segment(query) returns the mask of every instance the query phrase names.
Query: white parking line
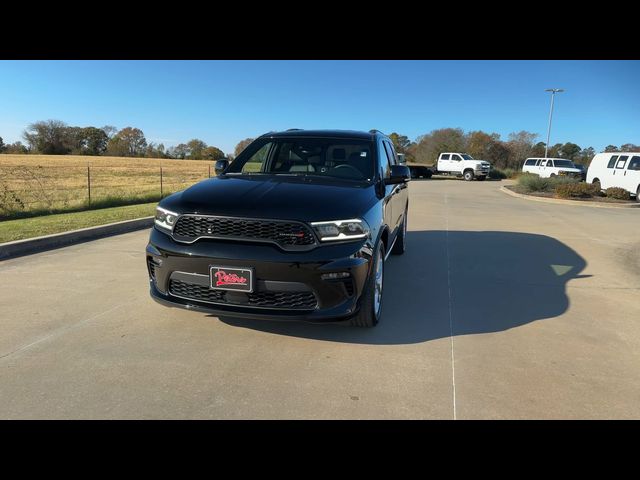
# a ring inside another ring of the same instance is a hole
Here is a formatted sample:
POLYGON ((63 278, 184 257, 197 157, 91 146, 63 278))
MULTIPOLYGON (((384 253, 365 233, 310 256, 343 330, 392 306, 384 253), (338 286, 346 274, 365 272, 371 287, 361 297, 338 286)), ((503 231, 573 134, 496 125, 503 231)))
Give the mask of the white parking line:
POLYGON ((455 367, 454 346, 453 317, 452 310, 452 300, 451 277, 450 261, 449 242, 449 230, 448 207, 448 194, 445 194, 445 208, 446 230, 446 242, 447 272, 448 294, 448 305, 449 313, 450 333, 451 355, 452 379, 453 411, 453 419, 457 420, 456 401, 455 367))

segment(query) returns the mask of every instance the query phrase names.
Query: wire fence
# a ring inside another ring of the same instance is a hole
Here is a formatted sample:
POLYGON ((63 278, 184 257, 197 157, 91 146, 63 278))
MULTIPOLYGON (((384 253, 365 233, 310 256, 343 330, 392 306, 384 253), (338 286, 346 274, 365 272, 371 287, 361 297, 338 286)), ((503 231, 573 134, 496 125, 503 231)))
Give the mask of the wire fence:
POLYGON ((200 166, 154 166, 72 166, 42 165, 32 166, 0 164, 0 219, 39 214, 60 212, 156 201, 166 196, 212 176, 212 164, 204 164, 200 166))

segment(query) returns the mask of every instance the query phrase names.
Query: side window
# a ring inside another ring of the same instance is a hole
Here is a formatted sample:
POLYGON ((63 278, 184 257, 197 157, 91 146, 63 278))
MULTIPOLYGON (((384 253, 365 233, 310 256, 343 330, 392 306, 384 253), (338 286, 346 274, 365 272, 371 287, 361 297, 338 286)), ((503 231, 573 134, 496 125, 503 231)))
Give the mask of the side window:
POLYGON ((396 158, 394 154, 394 151, 392 146, 389 142, 385 141, 384 142, 384 143, 386 150, 387 155, 390 161, 390 165, 395 165, 398 163, 396 158))
POLYGON ((534 159, 527 159, 525 165, 530 166, 534 166, 536 164, 536 160, 534 159))
POLYGON ((448 160, 450 159, 450 155, 448 154, 442 154, 440 160, 448 160))
POLYGON ((554 167, 554 161, 552 160, 547 160, 546 168, 547 167, 554 167))
POLYGON ((614 167, 619 156, 617 155, 615 155, 611 157, 608 163, 607 168, 614 168, 614 167))
POLYGON ((640 170, 640 156, 633 156, 628 166, 628 170, 640 170))
POLYGON ((463 159, 458 155, 456 154, 452 154, 451 159, 451 160, 460 161, 463 159))
POLYGON ((383 177, 387 179, 390 175, 390 165, 391 163, 383 141, 378 142, 379 157, 380 161, 380 165, 383 171, 383 177))
POLYGON ((624 169, 626 162, 629 157, 627 156, 620 156, 618 160, 616 165, 616 169, 624 169))
POLYGON ((272 145, 272 143, 268 143, 264 145, 249 158, 247 162, 243 165, 242 169, 242 173, 262 172, 264 163, 266 160, 269 152, 272 145))

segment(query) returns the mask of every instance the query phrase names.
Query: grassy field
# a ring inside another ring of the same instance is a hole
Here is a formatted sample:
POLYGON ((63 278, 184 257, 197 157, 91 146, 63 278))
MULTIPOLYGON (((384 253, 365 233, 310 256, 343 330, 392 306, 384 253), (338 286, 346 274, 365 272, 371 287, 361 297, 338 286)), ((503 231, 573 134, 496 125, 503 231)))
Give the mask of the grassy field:
POLYGON ((0 243, 30 238, 110 223, 115 222, 150 216, 154 215, 156 202, 144 204, 85 211, 81 212, 51 215, 15 220, 0 221, 0 243))
POLYGON ((162 192, 163 196, 187 187, 214 174, 212 161, 154 159, 148 158, 65 156, 49 155, 23 155, 1 154, 0 159, 0 220, 64 212, 156 201, 161 198, 161 168, 162 172, 162 192), (91 191, 91 201, 89 204, 89 182, 91 191))

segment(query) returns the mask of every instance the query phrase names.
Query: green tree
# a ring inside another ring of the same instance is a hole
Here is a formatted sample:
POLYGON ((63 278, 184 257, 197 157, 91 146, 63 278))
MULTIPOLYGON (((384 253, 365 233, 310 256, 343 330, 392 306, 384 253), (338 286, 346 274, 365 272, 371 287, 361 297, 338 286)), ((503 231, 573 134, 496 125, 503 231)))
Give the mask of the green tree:
POLYGON ((20 141, 17 141, 11 144, 5 145, 5 148, 4 153, 11 154, 25 154, 29 153, 29 151, 26 146, 21 143, 20 141))
POLYGON ((186 144, 183 143, 171 148, 171 156, 174 158, 181 159, 185 159, 189 152, 188 148, 186 144))
POLYGON ((27 141, 33 151, 44 154, 67 154, 71 150, 68 126, 64 122, 57 120, 48 120, 46 121, 41 121, 30 124, 23 134, 24 139, 27 141))
POLYGON ((567 159, 572 160, 577 157, 581 150, 581 146, 580 148, 576 143, 566 142, 560 149, 559 153, 561 157, 567 159))
POLYGON ((236 157, 250 144, 255 140, 252 138, 245 138, 247 139, 242 140, 235 146, 234 153, 234 157, 236 157))
POLYGON ((2 153, 4 151, 5 147, 2 137, 0 137, 0 153, 2 153))
POLYGON ((210 147, 205 148, 203 152, 202 159, 211 160, 216 160, 221 159, 226 157, 224 153, 219 148, 212 146, 208 146, 210 147))
POLYGON ((545 153, 545 147, 546 143, 544 142, 537 142, 533 147, 530 156, 533 157, 544 157, 545 153))
POLYGON ((620 151, 625 152, 640 152, 640 146, 631 143, 627 143, 622 145, 621 144, 620 151))
POLYGON ((82 129, 83 149, 85 155, 100 155, 106 151, 107 146, 109 139, 108 134, 102 129, 94 127, 87 127, 82 129))
POLYGON ((186 143, 188 150, 190 159, 202 159, 204 152, 208 145, 204 141, 197 139, 193 139, 186 143))
POLYGON ((605 152, 617 152, 619 151, 618 148, 614 145, 609 145, 605 148, 605 152))
POLYGON ((410 148, 412 143, 407 136, 401 135, 393 131, 389 136, 394 146, 395 150, 399 153, 406 154, 408 149, 410 148))
POLYGON ((131 127, 126 127, 121 130, 110 139, 108 143, 107 150, 110 155, 135 157, 140 156, 144 156, 146 150, 147 144, 146 138, 140 129, 131 127))

